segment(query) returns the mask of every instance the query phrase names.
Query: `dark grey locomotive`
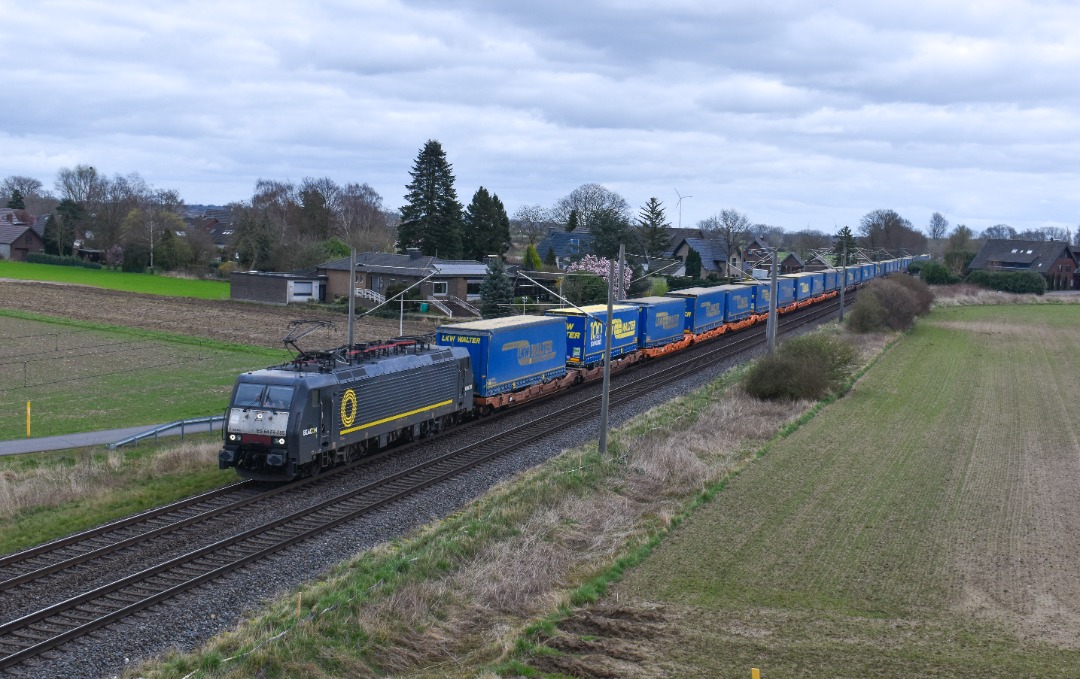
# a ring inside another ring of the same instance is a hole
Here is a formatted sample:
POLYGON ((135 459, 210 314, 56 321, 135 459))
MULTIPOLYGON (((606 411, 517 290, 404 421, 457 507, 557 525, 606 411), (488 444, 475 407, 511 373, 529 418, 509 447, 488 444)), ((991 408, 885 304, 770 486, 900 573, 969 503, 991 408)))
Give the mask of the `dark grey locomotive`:
POLYGON ((242 477, 266 480, 290 480, 299 476, 311 475, 399 440, 408 440, 434 433, 473 412, 473 376, 468 352, 465 348, 432 346, 416 339, 404 339, 376 345, 363 345, 322 352, 305 352, 288 364, 240 374, 235 387, 223 430, 224 446, 219 455, 219 468, 235 467, 242 477))

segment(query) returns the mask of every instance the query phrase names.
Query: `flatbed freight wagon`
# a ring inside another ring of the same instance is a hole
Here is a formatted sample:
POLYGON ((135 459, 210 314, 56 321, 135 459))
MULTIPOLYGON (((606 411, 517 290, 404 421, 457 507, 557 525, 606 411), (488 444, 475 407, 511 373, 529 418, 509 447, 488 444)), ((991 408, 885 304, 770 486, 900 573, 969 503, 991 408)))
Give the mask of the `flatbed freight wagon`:
POLYGON ((437 330, 437 343, 444 346, 463 347, 469 351, 474 377, 476 397, 490 397, 561 377, 566 374, 566 333, 561 319, 545 316, 512 316, 441 326, 437 330))

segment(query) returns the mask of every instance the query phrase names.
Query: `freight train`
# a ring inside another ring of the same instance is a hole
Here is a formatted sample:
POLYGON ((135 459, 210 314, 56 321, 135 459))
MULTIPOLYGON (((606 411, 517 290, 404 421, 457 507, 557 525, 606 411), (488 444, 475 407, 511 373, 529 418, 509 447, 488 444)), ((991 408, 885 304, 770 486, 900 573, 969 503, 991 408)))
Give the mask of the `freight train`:
MULTIPOLYGON (((363 344, 316 352, 302 351, 287 364, 239 375, 226 416, 219 468, 235 467, 244 478, 285 481, 319 472, 395 443, 431 435, 462 421, 600 377, 603 364, 606 305, 552 309, 541 316, 523 315, 439 326, 434 338, 401 338, 385 343, 363 344)), ((614 372, 637 362, 675 352, 692 344, 763 322, 774 307, 780 315, 836 296, 841 286, 852 287, 877 277, 907 270, 911 257, 848 267, 846 282, 840 269, 779 276, 775 304, 769 299, 769 282, 759 281, 674 291, 665 296, 622 300, 613 306, 611 367, 614 372)))

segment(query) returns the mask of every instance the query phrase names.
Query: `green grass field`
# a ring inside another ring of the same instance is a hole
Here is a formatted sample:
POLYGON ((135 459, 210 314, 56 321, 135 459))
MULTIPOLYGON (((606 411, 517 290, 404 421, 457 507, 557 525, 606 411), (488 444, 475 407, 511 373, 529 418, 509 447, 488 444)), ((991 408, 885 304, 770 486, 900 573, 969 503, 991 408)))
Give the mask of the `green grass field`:
POLYGON ((692 516, 616 588, 621 599, 661 607, 670 634, 649 663, 678 676, 749 676, 751 667, 761 668, 763 677, 965 677, 1080 676, 1077 628, 1080 588, 1075 579, 1077 482, 1080 478, 1080 427, 1074 414, 1080 391, 1075 368, 1080 349, 1080 308, 1018 307, 966 307, 935 311, 878 363, 853 391, 785 439, 692 516))
POLYGON ((229 282, 221 281, 183 279, 157 275, 120 272, 102 269, 96 270, 75 267, 7 261, 0 259, 0 278, 71 283, 122 291, 177 297, 188 297, 206 299, 228 299, 230 295, 229 282))
POLYGON ((31 436, 45 436, 158 423, 222 413, 238 373, 278 363, 286 358, 285 351, 210 342, 146 331, 116 328, 80 322, 32 320, 16 312, 1 312, 0 317, 0 431, 0 440, 26 437, 26 402, 31 401, 31 436))

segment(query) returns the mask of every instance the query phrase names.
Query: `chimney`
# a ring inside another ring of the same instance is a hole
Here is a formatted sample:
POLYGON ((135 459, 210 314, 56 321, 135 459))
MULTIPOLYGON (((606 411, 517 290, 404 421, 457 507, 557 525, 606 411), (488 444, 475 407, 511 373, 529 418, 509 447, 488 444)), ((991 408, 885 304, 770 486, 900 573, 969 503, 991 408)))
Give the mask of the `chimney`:
POLYGON ((411 247, 406 249, 406 252, 411 260, 419 259, 422 255, 420 248, 415 248, 411 247))

